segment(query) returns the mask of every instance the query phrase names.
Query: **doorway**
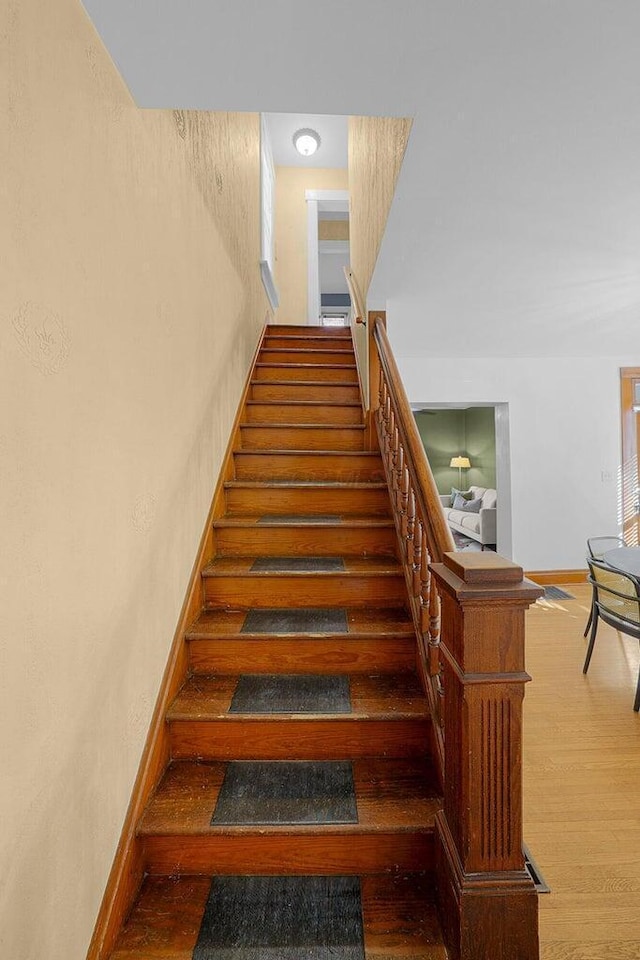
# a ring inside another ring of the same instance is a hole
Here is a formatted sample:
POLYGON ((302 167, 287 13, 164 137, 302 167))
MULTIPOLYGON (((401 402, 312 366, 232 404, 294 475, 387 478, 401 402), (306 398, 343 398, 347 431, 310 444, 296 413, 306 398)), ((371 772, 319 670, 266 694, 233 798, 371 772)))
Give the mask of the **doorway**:
POLYGON ((640 368, 621 368, 620 374, 621 384, 621 429, 622 453, 620 515, 621 513, 622 536, 628 545, 636 546, 640 544, 640 478, 638 456, 640 448, 640 368))
MULTIPOLYGON (((441 493, 449 493, 452 486, 458 486, 458 469, 450 466, 452 458, 460 455, 468 457, 470 467, 463 469, 462 486, 466 488, 469 484, 495 488, 497 492, 497 552, 505 558, 512 559, 512 526, 509 406, 507 402, 453 403, 410 403, 421 435, 429 430, 427 423, 436 423, 433 414, 442 414, 434 442, 440 448, 430 453, 430 460, 436 485, 441 493), (489 415, 493 429, 493 440, 487 430, 487 418, 483 413, 489 415), (420 416, 425 420, 421 429, 420 416), (470 425, 472 432, 466 430, 470 425), (447 416, 451 422, 447 425, 447 416)), ((423 443, 426 451, 429 445, 423 435, 423 443)))
POLYGON ((343 267, 348 266, 350 257, 348 232, 349 216, 349 194, 347 190, 305 190, 307 209, 308 324, 322 324, 324 314, 333 318, 340 316, 347 317, 349 313, 350 303, 343 267))

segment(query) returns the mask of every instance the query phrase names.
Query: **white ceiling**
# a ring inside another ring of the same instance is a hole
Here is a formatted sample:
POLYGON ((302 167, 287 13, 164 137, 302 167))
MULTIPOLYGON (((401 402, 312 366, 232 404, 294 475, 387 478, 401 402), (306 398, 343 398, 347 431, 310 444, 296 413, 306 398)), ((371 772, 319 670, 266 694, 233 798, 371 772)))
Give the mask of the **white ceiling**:
POLYGON ((307 114, 282 114, 266 113, 265 120, 275 165, 289 166, 333 168, 346 168, 348 164, 348 118, 344 116, 334 116, 307 114), (312 128, 320 135, 321 143, 316 153, 309 157, 301 156, 293 145, 293 134, 301 128, 312 128))
POLYGON ((208 0, 135 0, 83 0, 140 106, 303 113, 414 116, 414 123, 372 286, 372 297, 404 320, 393 340, 400 353, 480 356, 623 354, 640 353, 640 0, 352 0, 347 4, 333 0, 241 0, 213 3, 208 0))

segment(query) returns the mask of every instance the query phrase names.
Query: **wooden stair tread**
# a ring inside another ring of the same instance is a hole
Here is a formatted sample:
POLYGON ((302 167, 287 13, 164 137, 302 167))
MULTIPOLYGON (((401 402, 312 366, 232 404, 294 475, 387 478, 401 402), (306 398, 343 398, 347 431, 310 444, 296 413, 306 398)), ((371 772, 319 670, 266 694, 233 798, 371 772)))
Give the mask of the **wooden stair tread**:
MULTIPOLYGON (((323 400, 300 399, 296 400, 271 400, 267 401, 247 400, 246 407, 259 406, 263 406, 269 404, 275 406, 295 408, 301 406, 310 406, 323 409, 332 408, 351 407, 362 408, 361 402, 356 400, 351 401, 329 400, 323 400)), ((308 385, 305 381, 305 386, 308 385)), ((288 385, 291 385, 289 381, 288 385)))
MULTIPOLYGON (((313 358, 320 354, 334 358, 337 363, 346 362, 355 363, 355 355, 352 346, 337 347, 332 345, 326 346, 316 345, 313 349, 307 346, 297 345, 290 347, 278 347, 265 343, 262 348, 259 357, 260 362, 271 362, 275 359, 275 363, 284 362, 305 362, 308 358, 313 362, 313 358), (293 359, 280 360, 275 358, 283 354, 291 354, 300 361, 293 359)), ((314 361, 316 365, 327 361, 323 359, 314 361)))
POLYGON ((321 336, 334 337, 338 336, 351 337, 351 329, 348 325, 340 326, 323 326, 311 325, 307 323, 302 324, 284 323, 269 323, 266 328, 267 335, 269 334, 286 335, 295 333, 304 337, 308 335, 315 337, 321 336))
MULTIPOLYGON (((415 873, 404 876, 366 876, 361 878, 361 887, 365 960, 447 960, 439 927, 430 877, 415 873)), ((191 960, 211 885, 211 876, 147 877, 111 956, 112 960, 191 960), (149 918, 154 918, 153 927, 149 918)))
POLYGON ((358 818, 358 823, 339 823, 210 825, 227 766, 225 761, 172 761, 142 817, 138 832, 142 834, 209 834, 283 833, 287 834, 326 833, 351 834, 374 832, 432 831, 435 814, 442 806, 433 784, 433 774, 429 763, 415 759, 365 759, 354 761, 352 766, 358 818))
POLYGON ((168 721, 219 720, 234 722, 255 719, 261 723, 272 721, 285 722, 290 716, 305 723, 313 723, 319 719, 330 722, 357 722, 365 719, 390 720, 413 718, 423 718, 429 715, 428 705, 416 675, 411 673, 372 676, 354 675, 349 678, 352 712, 347 714, 267 714, 229 713, 230 704, 238 682, 238 676, 222 676, 192 675, 178 692, 167 712, 168 721))
MULTIPOLYGON (((282 380, 272 379, 263 379, 258 376, 254 376, 251 380, 251 385, 265 385, 271 387, 275 386, 298 387, 302 388, 313 387, 320 387, 329 389, 333 389, 336 385, 334 381, 320 380, 316 381, 312 380, 302 380, 286 379, 282 380)), ((283 365, 268 364, 270 367, 283 365)), ((348 386, 353 386, 349 382, 348 386)), ((301 366, 309 366, 307 365, 298 365, 301 366)))
POLYGON ((327 339, 308 341, 300 337, 272 337, 265 339, 262 347, 261 356, 272 351, 285 351, 289 353, 303 353, 326 354, 339 357, 353 357, 353 345, 343 340, 331 340, 327 339))
MULTIPOLYGON (((306 634, 302 637, 320 636, 324 638, 336 636, 343 641, 364 637, 388 637, 394 639, 402 636, 413 644, 414 636, 413 624, 404 608, 392 607, 377 608, 372 606, 365 608, 346 608, 348 634, 306 634)), ((186 634, 188 640, 231 639, 257 639, 268 642, 269 637, 262 634, 246 634, 240 633, 246 614, 243 610, 227 611, 204 609, 186 634)), ((293 639, 300 638, 299 634, 288 635, 293 639)))
POLYGON ((265 367, 287 369, 318 369, 347 370, 352 371, 357 369, 356 364, 354 359, 353 363, 303 363, 270 361, 257 361, 255 368, 258 371, 265 367))
POLYGON ((387 490, 387 484, 381 481, 357 481, 353 482, 345 481, 313 480, 231 480, 224 483, 225 489, 242 489, 255 490, 284 489, 305 490, 312 489, 343 490, 354 491, 387 490))
POLYGON ((301 431, 318 429, 341 432, 346 431, 362 431, 366 430, 366 424, 362 423, 350 424, 334 424, 318 422, 281 422, 275 423, 267 421, 252 421, 241 424, 241 430, 282 429, 300 430, 301 431))
POLYGON ((263 449, 251 450, 242 449, 234 451, 234 457, 243 456, 259 456, 266 457, 281 456, 290 457, 296 455, 304 457, 333 457, 337 456, 341 458, 363 458, 382 463, 379 451, 361 450, 300 450, 278 449, 263 449))
POLYGON ((335 334, 325 335, 302 335, 299 333, 283 334, 285 333, 274 333, 267 329, 263 343, 267 344, 274 340, 279 341, 284 340, 309 345, 322 344, 324 349, 324 344, 334 341, 340 348, 344 349, 352 346, 353 342, 350 337, 335 334))
POLYGON ((365 574, 374 577, 402 576, 402 568, 395 558, 384 557, 340 557, 344 562, 345 570, 325 571, 295 571, 251 570, 256 557, 242 557, 216 557, 206 565, 202 575, 206 577, 244 576, 254 578, 265 578, 269 579, 282 576, 293 576, 299 578, 317 577, 333 579, 365 574))
POLYGON ((318 527, 325 529, 350 527, 367 529, 372 527, 387 528, 395 526, 392 517, 376 516, 361 516, 343 515, 332 521, 314 520, 313 515, 309 513, 308 520, 287 523, 286 519, 281 520, 275 519, 266 521, 259 515, 250 516, 246 515, 226 515, 214 521, 214 528, 259 526, 264 527, 277 527, 288 526, 297 528, 318 527))

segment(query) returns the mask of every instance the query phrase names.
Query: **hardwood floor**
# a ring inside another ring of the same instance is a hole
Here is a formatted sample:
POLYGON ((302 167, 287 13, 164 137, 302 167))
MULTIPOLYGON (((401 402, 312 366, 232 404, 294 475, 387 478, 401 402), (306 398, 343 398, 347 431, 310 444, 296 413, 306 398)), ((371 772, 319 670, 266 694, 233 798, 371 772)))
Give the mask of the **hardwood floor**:
POLYGON ((540 897, 541 960, 638 960, 640 953, 639 899, 640 895, 640 718, 632 709, 640 656, 638 641, 617 635, 613 629, 601 623, 588 675, 581 673, 587 643, 582 636, 590 605, 590 587, 571 583, 563 588, 577 599, 536 602, 527 615, 527 669, 535 681, 527 686, 525 701, 525 779, 524 784, 525 840, 553 893, 540 897))

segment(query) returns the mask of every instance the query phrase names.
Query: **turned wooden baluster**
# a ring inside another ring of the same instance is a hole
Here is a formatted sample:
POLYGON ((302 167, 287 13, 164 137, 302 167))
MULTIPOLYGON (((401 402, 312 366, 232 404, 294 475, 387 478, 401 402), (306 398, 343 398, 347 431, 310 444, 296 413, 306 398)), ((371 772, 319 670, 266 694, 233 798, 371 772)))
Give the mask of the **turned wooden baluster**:
POLYGON ((380 382, 379 393, 379 405, 376 412, 380 429, 380 434, 382 437, 386 436, 386 424, 388 393, 388 387, 381 368, 379 382, 380 382))
POLYGON ((393 442, 395 427, 395 414, 389 403, 389 418, 387 422, 387 433, 385 439, 385 449, 384 453, 386 466, 387 466, 389 481, 391 484, 393 473, 392 469, 393 465, 393 442))
POLYGON ((385 444, 389 442, 389 438, 391 429, 391 398, 388 387, 388 384, 385 384, 386 388, 386 395, 384 409, 384 430, 383 439, 385 444))
MULTIPOLYGON (((422 530, 421 559, 420 572, 420 623, 421 633, 426 646, 428 645, 429 631, 429 616, 430 594, 431 576, 429 563, 431 559, 429 554, 426 530, 423 525, 422 530)), ((431 675, 431 663, 429 663, 430 673, 431 675)))
POLYGON ((398 478, 398 462, 400 454, 400 435, 395 412, 393 415, 393 428, 391 436, 391 459, 390 463, 391 475, 392 501, 392 506, 395 513, 397 502, 398 478))
POLYGON ((429 664, 430 674, 434 679, 438 700, 438 707, 437 718, 440 726, 444 728, 444 699, 445 691, 442 679, 443 673, 440 645, 440 629, 441 625, 440 614, 441 607, 439 595, 432 581, 430 587, 429 610, 429 664))
MULTIPOLYGON (((414 555, 414 541, 416 518, 416 504, 415 493, 413 488, 410 484, 408 494, 407 518, 405 539, 406 545, 406 562, 408 567, 413 569, 414 555)), ((408 471, 407 476, 409 477, 408 471)))
POLYGON ((408 466, 404 465, 402 474, 399 494, 401 522, 401 535, 406 557, 408 529, 409 492, 410 488, 410 476, 408 466))
POLYGON ((402 486, 405 467, 405 453, 403 444, 399 440, 398 450, 396 460, 396 493, 394 507, 399 519, 400 527, 402 520, 402 486))
POLYGON ((421 589, 421 579, 420 575, 422 560, 422 552, 423 536, 424 530, 422 517, 418 514, 416 518, 414 533, 413 566, 412 564, 413 579, 413 595, 416 599, 420 597, 421 589))

